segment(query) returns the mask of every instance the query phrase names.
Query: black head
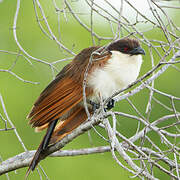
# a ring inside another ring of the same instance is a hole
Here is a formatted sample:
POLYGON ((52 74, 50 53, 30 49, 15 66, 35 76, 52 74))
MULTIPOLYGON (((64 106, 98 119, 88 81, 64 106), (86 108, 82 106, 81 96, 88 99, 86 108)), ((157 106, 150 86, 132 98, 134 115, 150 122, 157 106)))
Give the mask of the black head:
POLYGON ((145 55, 145 52, 141 47, 138 40, 128 38, 124 38, 114 42, 107 47, 107 50, 112 51, 120 51, 122 53, 132 55, 136 55, 141 54, 145 55))

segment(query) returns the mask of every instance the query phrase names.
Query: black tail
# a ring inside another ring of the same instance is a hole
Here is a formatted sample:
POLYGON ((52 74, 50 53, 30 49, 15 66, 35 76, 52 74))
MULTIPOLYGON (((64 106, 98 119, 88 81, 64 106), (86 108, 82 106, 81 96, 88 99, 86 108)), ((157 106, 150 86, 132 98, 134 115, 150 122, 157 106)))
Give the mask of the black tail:
POLYGON ((44 150, 46 149, 49 144, 49 142, 51 138, 51 136, 57 123, 58 119, 53 121, 50 124, 44 137, 35 154, 32 160, 26 173, 25 179, 26 179, 31 171, 33 171, 38 164, 41 159, 41 155, 44 150))

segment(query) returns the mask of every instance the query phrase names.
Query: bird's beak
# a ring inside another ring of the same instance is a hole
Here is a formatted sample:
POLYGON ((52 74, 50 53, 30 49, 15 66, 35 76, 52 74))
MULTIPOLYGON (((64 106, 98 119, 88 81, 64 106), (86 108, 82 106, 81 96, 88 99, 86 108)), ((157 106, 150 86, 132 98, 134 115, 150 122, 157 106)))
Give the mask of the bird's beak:
POLYGON ((139 46, 140 47, 135 48, 129 52, 131 55, 136 55, 140 54, 145 55, 145 53, 144 49, 139 46))

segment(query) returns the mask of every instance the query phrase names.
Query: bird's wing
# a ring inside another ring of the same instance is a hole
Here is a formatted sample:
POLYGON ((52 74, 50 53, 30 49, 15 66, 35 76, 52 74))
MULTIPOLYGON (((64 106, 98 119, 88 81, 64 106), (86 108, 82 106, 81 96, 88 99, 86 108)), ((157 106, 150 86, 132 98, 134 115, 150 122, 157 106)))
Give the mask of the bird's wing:
MULTIPOLYGON (((43 126, 47 127, 48 123, 54 120, 59 118, 65 114, 75 106, 82 101, 83 97, 83 89, 82 84, 76 82, 73 78, 69 76, 65 76, 63 72, 68 72, 68 69, 72 68, 71 67, 71 65, 67 65, 64 70, 62 70, 60 74, 57 76, 55 80, 50 83, 46 89, 42 92, 40 96, 35 103, 29 115, 28 114, 28 118, 31 118, 30 123, 34 127, 38 127, 43 126)), ((86 95, 90 95, 90 91, 86 90, 86 95)))

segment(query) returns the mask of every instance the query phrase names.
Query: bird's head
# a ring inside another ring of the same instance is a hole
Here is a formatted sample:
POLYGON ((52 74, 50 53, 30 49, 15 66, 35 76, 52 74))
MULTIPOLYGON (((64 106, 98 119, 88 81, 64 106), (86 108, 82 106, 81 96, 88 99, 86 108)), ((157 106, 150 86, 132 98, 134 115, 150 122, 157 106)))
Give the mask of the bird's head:
POLYGON ((107 48, 107 50, 111 52, 112 51, 118 51, 124 54, 131 55, 129 56, 138 55, 145 55, 145 51, 144 50, 140 45, 139 41, 135 39, 125 38, 123 39, 121 39, 114 42, 110 44, 107 48))

